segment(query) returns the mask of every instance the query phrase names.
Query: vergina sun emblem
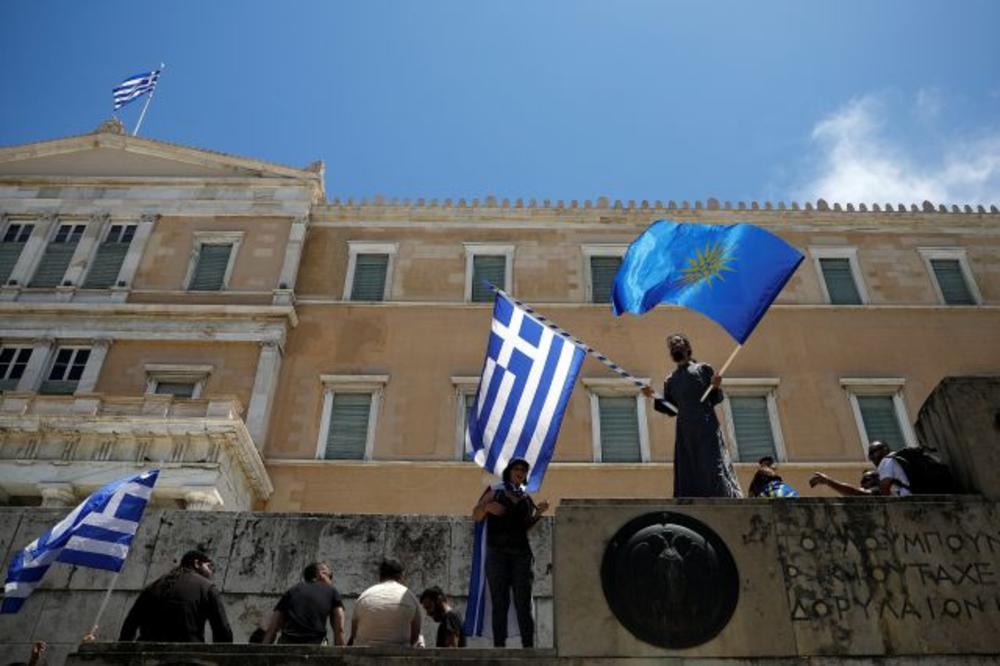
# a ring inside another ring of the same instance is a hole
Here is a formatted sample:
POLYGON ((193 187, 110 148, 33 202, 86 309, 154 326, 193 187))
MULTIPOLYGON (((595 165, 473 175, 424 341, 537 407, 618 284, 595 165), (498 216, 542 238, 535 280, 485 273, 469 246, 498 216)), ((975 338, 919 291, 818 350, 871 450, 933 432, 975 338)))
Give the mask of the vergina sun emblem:
POLYGON ((680 280, 684 286, 692 286, 705 281, 710 288, 713 284, 713 279, 724 281, 724 272, 736 272, 732 265, 736 259, 723 244, 719 242, 707 244, 704 248, 696 251, 694 256, 688 258, 686 267, 681 270, 682 275, 680 280))

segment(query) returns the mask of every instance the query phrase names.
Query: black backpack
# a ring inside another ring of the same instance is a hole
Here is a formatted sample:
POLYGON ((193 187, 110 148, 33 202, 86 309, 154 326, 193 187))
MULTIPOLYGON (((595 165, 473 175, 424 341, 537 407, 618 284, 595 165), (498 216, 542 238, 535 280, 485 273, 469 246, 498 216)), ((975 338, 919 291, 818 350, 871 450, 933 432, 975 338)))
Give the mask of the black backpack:
POLYGON ((932 454, 933 450, 922 446, 916 447, 906 447, 888 455, 900 463, 909 480, 909 491, 914 494, 954 494, 960 492, 948 467, 932 454))

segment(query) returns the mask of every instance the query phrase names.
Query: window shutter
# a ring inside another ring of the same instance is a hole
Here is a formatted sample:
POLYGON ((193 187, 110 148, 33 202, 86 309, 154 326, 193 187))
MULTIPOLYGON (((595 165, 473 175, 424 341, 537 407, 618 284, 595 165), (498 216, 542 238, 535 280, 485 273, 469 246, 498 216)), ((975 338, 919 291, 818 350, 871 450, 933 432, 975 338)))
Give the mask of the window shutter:
POLYGON ((861 298, 850 267, 850 260, 845 258, 820 258, 821 269, 830 299, 831 304, 840 304, 849 305, 862 304, 861 298))
POLYGON ((226 271, 233 246, 229 244, 202 244, 199 254, 198 262, 188 290, 218 291, 222 290, 226 271))
POLYGON ((747 462, 755 462, 765 456, 777 457, 766 396, 730 396, 729 401, 738 452, 738 461, 747 462))
POLYGON ((945 303, 951 305, 975 305, 975 301, 966 281, 959 261, 955 259, 931 259, 930 262, 945 303))
POLYGON ((869 442, 879 440, 887 444, 894 450, 902 449, 906 444, 900 426, 892 396, 856 396, 869 442))
POLYGON ((179 398, 191 398, 196 384, 188 382, 163 382, 157 381, 155 393, 163 395, 172 395, 179 398))
POLYGON ((66 229, 71 225, 63 225, 54 240, 49 243, 29 286, 34 287, 45 287, 49 288, 61 285, 67 269, 71 260, 83 231, 84 225, 78 225, 72 229, 66 229))
POLYGON ((596 256, 591 256, 590 261, 592 294, 591 303, 610 303, 614 280, 622 261, 622 257, 596 256))
POLYGON ((33 229, 33 225, 15 225, 11 224, 8 228, 0 245, 0 284, 5 284, 9 278, 33 229))
POLYGON ((488 282, 501 289, 505 288, 506 255, 474 255, 473 260, 473 270, 471 296, 471 302, 492 302, 494 298, 493 291, 483 282, 488 282))
POLYGON ((599 407, 601 452, 602 462, 618 463, 642 461, 640 448, 636 399, 631 397, 598 397, 599 407))
POLYGON ((123 262, 129 248, 128 243, 114 242, 110 243, 106 242, 101 245, 99 249, 85 281, 83 287, 89 289, 105 289, 115 285, 123 262))
POLYGON ((363 394, 335 393, 331 410, 325 455, 325 459, 363 459, 367 443, 368 425, 372 399, 372 395, 368 393, 363 394))
POLYGON ((350 300, 355 301, 383 301, 384 299, 389 254, 357 254, 355 258, 355 265, 350 300))

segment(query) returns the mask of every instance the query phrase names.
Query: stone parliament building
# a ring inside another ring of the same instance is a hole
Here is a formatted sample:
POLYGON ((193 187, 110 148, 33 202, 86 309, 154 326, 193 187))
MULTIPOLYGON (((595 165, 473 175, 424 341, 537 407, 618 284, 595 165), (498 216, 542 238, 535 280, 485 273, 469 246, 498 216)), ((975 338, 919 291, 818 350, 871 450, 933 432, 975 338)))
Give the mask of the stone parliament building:
MULTIPOLYGON (((656 219, 718 224, 750 222, 778 234, 807 256, 723 379, 727 397, 719 412, 744 490, 761 455, 774 455, 785 479, 806 496, 830 494, 806 483, 814 470, 854 483, 864 468, 867 441, 879 437, 896 448, 917 445, 914 418, 935 387, 949 376, 1000 375, 1000 211, 995 207, 897 204, 652 203, 479 200, 327 200, 322 163, 296 168, 128 135, 110 121, 89 134, 0 149, 0 507, 66 509, 104 483, 149 467, 162 469, 152 505, 162 511, 286 514, 303 523, 311 514, 380 516, 406 533, 407 515, 424 514, 441 536, 460 530, 486 480, 462 450, 464 419, 482 365, 493 297, 480 283, 490 279, 655 386, 670 369, 664 337, 681 330, 692 339, 697 357, 718 367, 736 344, 713 321, 681 308, 662 306, 642 317, 613 317, 607 300, 611 283, 627 244, 656 219)), ((673 421, 654 413, 636 390, 588 358, 566 413, 554 459, 538 497, 573 506, 574 499, 664 500, 672 487, 673 421)), ((468 568, 445 563, 446 589, 461 596, 468 568)), ((0 531, 7 558, 28 532, 0 531)), ((542 584, 540 618, 551 618, 551 587, 542 584)), ((215 524, 193 516, 180 519, 194 534, 215 524)), ((259 593, 270 599, 298 573, 287 576, 259 593)), ((248 628, 268 607, 261 605, 241 619, 248 628)), ((552 644, 554 629, 541 627, 540 644, 552 644)), ((359 573, 346 593, 366 587, 359 573)), ((442 583, 427 575, 411 585, 442 583)))

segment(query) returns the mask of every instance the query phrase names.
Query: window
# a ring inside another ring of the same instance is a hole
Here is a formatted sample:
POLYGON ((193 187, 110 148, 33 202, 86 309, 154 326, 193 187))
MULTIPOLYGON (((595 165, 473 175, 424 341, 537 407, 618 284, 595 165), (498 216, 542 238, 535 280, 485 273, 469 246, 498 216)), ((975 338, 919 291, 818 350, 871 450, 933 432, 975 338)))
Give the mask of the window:
POLYGON ((645 409, 645 401, 631 382, 618 379, 584 379, 583 382, 590 392, 594 462, 619 463, 633 463, 648 462, 650 458, 645 409))
POLYGON ((53 395, 70 395, 75 392, 91 353, 91 349, 82 347, 59 347, 54 356, 54 361, 46 380, 42 382, 39 393, 53 395))
POLYGON ((916 439, 909 422, 901 391, 904 384, 904 379, 861 379, 841 379, 841 385, 847 390, 864 451, 871 441, 878 440, 885 442, 894 450, 916 445, 916 439))
POLYGON ((109 229, 104 241, 99 248, 82 287, 89 289, 103 289, 115 286, 118 280, 119 273, 132 240, 135 234, 137 225, 133 224, 128 225, 112 224, 109 229))
POLYGON ((473 243, 466 243, 466 273, 465 300, 469 302, 492 302, 494 298, 493 290, 485 283, 491 284, 508 292, 511 292, 511 275, 514 245, 496 245, 473 243))
POLYGON ((587 280, 586 300, 590 303, 610 303, 613 284, 627 247, 622 245, 586 245, 581 248, 584 255, 587 280))
POLYGON ((776 379, 725 378, 723 385, 726 398, 723 404, 727 430, 734 460, 738 462, 756 462, 764 456, 770 456, 778 460, 786 459, 777 411, 775 392, 778 383, 776 379))
POLYGON ((359 301, 382 301, 387 299, 391 293, 393 259, 397 251, 397 245, 362 242, 349 242, 349 257, 344 292, 344 300, 359 301))
POLYGON ((858 265, 856 248, 850 247, 841 248, 833 247, 812 247, 810 252, 814 258, 820 279, 820 283, 826 302, 836 305, 858 305, 867 303, 868 299, 858 265))
POLYGON ((371 460, 373 451, 375 422, 384 388, 389 376, 377 375, 350 376, 346 375, 324 375, 320 377, 324 387, 324 406, 316 458, 347 460, 371 460))
POLYGON ((45 287, 49 288, 61 285, 67 269, 78 244, 86 228, 85 224, 60 224, 55 235, 46 248, 29 286, 34 287, 45 287))
POLYGON ((455 410, 456 414, 455 429, 455 459, 467 461, 472 460, 471 455, 466 451, 465 442, 465 435, 469 411, 472 407, 475 400, 479 379, 478 377, 463 377, 451 377, 452 384, 455 388, 455 410))
POLYGON ((932 278, 936 293, 940 302, 949 305, 976 305, 981 303, 981 297, 967 260, 965 251, 960 248, 917 248, 932 278))
POLYGON ((22 376, 32 352, 30 347, 5 347, 0 348, 0 391, 12 391, 16 389, 19 380, 22 376))
POLYGON ((213 369, 213 365, 200 365, 166 364, 146 364, 145 368, 147 377, 146 394, 172 395, 178 398, 199 398, 206 382, 213 369))
POLYGON ((6 228, 0 241, 0 284, 5 284, 13 271, 34 228, 33 224, 11 223, 6 228))
POLYGON ((243 236, 243 232, 196 232, 192 260, 188 269, 187 288, 191 291, 219 291, 227 288, 232 271, 235 258, 243 236))

